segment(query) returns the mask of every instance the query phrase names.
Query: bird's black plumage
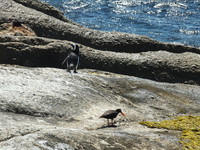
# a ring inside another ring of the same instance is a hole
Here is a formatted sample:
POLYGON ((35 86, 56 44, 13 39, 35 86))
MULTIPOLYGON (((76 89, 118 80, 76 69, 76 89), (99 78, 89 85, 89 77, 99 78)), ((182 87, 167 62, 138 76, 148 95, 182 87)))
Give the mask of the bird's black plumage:
POLYGON ((67 67, 67 69, 70 73, 70 70, 74 70, 74 74, 75 72, 76 74, 79 63, 79 56, 80 58, 79 53, 79 46, 76 44, 75 44, 70 45, 74 48, 73 49, 70 53, 65 59, 62 64, 64 64, 66 61, 67 67))
POLYGON ((113 123, 114 117, 115 119, 120 112, 124 117, 126 115, 120 110, 122 109, 117 109, 115 110, 109 110, 103 113, 100 117, 101 118, 106 118, 108 121, 108 125, 109 123, 109 119, 113 120, 112 121, 112 125, 113 123))

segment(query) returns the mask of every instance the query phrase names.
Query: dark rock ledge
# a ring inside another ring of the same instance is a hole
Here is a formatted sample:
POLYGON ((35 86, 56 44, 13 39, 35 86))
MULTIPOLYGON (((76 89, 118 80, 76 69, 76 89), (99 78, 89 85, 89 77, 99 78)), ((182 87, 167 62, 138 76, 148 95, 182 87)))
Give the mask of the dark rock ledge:
POLYGON ((200 53, 200 48, 181 46, 183 45, 178 45, 163 43, 156 41, 145 36, 115 32, 105 32, 92 30, 72 23, 67 21, 62 21, 64 20, 59 17, 54 18, 61 15, 54 15, 54 17, 47 15, 50 14, 59 14, 61 12, 55 13, 55 10, 52 10, 52 7, 45 7, 45 10, 48 10, 48 13, 42 13, 45 11, 36 11, 40 9, 30 9, 40 6, 43 8, 43 3, 39 5, 39 1, 34 2, 30 2, 30 0, 14 0, 20 3, 19 4, 11 0, 3 0, 3 6, 0 12, 1 14, 0 19, 0 23, 8 22, 16 19, 17 20, 22 22, 30 26, 35 32, 39 36, 56 39, 67 40, 79 43, 96 49, 103 50, 132 53, 139 52, 153 51, 164 50, 177 53, 185 52, 189 52, 200 53))
POLYGON ((64 19, 61 12, 49 5, 38 1, 22 0, 2 0, 0 12, 0 23, 8 23, 16 20, 21 22, 25 25, 29 26, 38 37, 0 36, 1 63, 23 65, 33 67, 46 67, 44 66, 62 68, 61 63, 64 58, 70 49, 68 45, 69 41, 79 43, 81 47, 81 52, 82 58, 80 68, 89 68, 102 70, 145 78, 151 79, 159 81, 198 84, 200 83, 200 56, 199 58, 200 49, 198 48, 159 42, 144 36, 115 32, 105 32, 92 30, 81 26, 64 19), (51 14, 54 14, 52 18, 51 14))
MULTIPOLYGON (((88 68, 108 71, 123 74, 156 80, 158 81, 173 82, 177 82, 195 84, 200 84, 200 59, 199 55, 191 52, 179 53, 178 54, 165 51, 152 51, 140 53, 119 53, 108 51, 101 51, 90 48, 80 44, 81 51, 81 55, 80 68, 88 68)), ((70 42, 63 40, 57 40, 38 37, 24 36, 0 36, 0 63, 6 64, 7 63, 11 64, 15 64, 32 67, 50 67, 63 68, 66 66, 61 66, 62 62, 67 55, 71 49, 70 42)))

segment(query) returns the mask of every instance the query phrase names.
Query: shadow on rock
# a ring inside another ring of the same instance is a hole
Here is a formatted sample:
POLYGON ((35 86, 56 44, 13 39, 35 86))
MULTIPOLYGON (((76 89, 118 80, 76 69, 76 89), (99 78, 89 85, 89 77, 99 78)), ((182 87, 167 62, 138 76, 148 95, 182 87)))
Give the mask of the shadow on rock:
POLYGON ((113 125, 104 125, 102 126, 97 128, 98 131, 98 129, 111 128, 117 128, 119 126, 113 125))

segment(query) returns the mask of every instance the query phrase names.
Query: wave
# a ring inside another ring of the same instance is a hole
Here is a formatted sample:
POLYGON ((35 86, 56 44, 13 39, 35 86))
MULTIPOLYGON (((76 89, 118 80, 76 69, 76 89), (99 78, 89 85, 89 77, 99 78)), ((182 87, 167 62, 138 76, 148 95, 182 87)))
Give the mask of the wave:
POLYGON ((169 2, 167 3, 159 3, 154 6, 154 8, 158 8, 169 7, 176 7, 186 9, 188 8, 188 5, 176 2, 169 2))
POLYGON ((200 37, 200 24, 199 20, 200 12, 200 0, 136 0, 42 0, 47 1, 58 8, 63 5, 65 16, 73 21, 89 28, 94 29, 106 31, 115 31, 131 33, 139 34, 147 36, 163 42, 179 42, 189 44, 192 46, 200 47, 200 43, 196 42, 200 37))
POLYGON ((195 34, 196 34, 196 35, 200 33, 200 30, 188 30, 180 29, 179 32, 182 33, 190 35, 195 34))

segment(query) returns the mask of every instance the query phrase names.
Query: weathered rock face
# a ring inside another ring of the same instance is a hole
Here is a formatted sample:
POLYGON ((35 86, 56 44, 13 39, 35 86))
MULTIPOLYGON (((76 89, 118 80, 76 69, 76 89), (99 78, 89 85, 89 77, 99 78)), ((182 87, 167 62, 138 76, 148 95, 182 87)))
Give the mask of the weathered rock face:
POLYGON ((76 25, 79 25, 74 23, 72 21, 67 19, 64 17, 64 13, 58 10, 52 6, 46 3, 42 2, 38 0, 33 0, 35 1, 29 0, 12 0, 14 1, 25 6, 36 10, 44 13, 50 16, 54 17, 63 21, 66 22, 76 25))
POLYGON ((0 39, 1 63, 15 64, 36 67, 57 67, 62 68, 61 63, 62 61, 69 51, 68 40, 84 44, 81 46, 81 68, 89 68, 109 71, 122 74, 138 76, 139 77, 151 79, 159 81, 188 83, 195 84, 199 84, 200 80, 199 76, 200 72, 200 61, 199 50, 198 48, 162 43, 156 41, 144 36, 114 32, 104 32, 91 30, 62 19, 62 13, 47 4, 36 1, 33 2, 29 0, 2 0, 0 12, 0 23, 11 22, 14 20, 20 21, 30 26, 38 36, 61 39, 66 41, 53 40, 42 38, 14 37, 2 36, 0 39), (127 53, 114 53, 116 52, 129 52, 127 53), (48 16, 55 13, 54 17, 48 16), (92 47, 94 48, 89 48, 88 46, 92 47), (102 50, 108 50, 106 51, 100 51, 102 50), (114 52, 108 52, 110 51, 116 51, 114 52))
MULTIPOLYGON (((193 53, 188 52, 176 54, 165 51, 160 51, 137 53, 130 54, 128 53, 118 53, 106 51, 101 51, 97 50, 81 45, 80 46, 81 55, 80 68, 88 68, 108 71, 123 74, 136 76, 155 80, 159 81, 172 82, 177 82, 195 84, 200 84, 200 55, 193 53)), ((35 37, 25 37, 17 36, 19 37, 9 36, 0 36, 0 63, 4 63, 15 64, 32 67, 52 67, 63 68, 62 62, 69 52, 71 48, 68 41, 54 40, 45 38, 35 37)))
POLYGON ((199 86, 175 84, 160 83, 128 76, 125 76, 92 70, 81 70, 76 74, 71 74, 62 69, 44 68, 27 68, 16 66, 0 66, 0 115, 1 121, 0 150, 15 149, 19 149, 23 150, 30 149, 71 149, 89 149, 93 150, 98 149, 119 149, 123 150, 142 149, 180 149, 180 145, 178 142, 179 132, 171 131, 163 129, 150 129, 137 123, 143 120, 161 120, 170 118, 174 116, 190 114, 196 115, 200 115, 199 102, 199 86), (121 108, 126 114, 128 118, 124 118, 119 115, 117 119, 117 127, 105 127, 106 120, 98 118, 105 110, 121 108))
POLYGON ((28 27, 26 25, 19 23, 21 22, 16 22, 20 25, 15 26, 13 23, 13 22, 11 23, 4 23, 0 25, 0 35, 5 35, 20 36, 36 36, 36 35, 33 30, 32 30, 28 27))
POLYGON ((104 32, 91 30, 76 24, 64 18, 61 12, 47 4, 38 1, 24 0, 1 0, 0 5, 0 24, 5 23, 10 24, 16 20, 23 23, 23 25, 29 26, 38 37, 24 36, 11 36, 15 34, 4 35, 2 30, 0 31, 3 35, 0 36, 0 64, 13 64, 11 65, 0 65, 0 150, 10 150, 8 149, 25 150, 29 149, 38 150, 50 150, 54 149, 61 150, 67 149, 68 150, 109 150, 113 149, 126 150, 156 149, 177 150, 181 149, 179 142, 179 132, 162 129, 150 129, 139 124, 138 122, 145 120, 155 121, 172 118, 179 115, 200 115, 199 101, 200 87, 194 85, 161 83, 134 77, 135 76, 161 81, 200 84, 200 52, 198 48, 162 43, 144 36, 113 32, 104 32), (71 74, 66 72, 61 64, 64 59, 71 50, 69 43, 76 42, 80 45, 81 57, 80 68, 90 68, 79 70, 77 74, 71 74), (105 126, 106 120, 98 119, 103 112, 109 109, 116 109, 120 108, 126 113, 127 119, 119 115, 117 119, 116 127, 109 127, 105 126), (109 71, 114 73, 103 72, 99 70, 109 71), (132 75, 126 76, 121 74, 132 75))
POLYGON ((16 19, 19 21, 24 23, 30 26, 35 32, 39 36, 58 39, 67 40, 79 43, 96 49, 113 51, 120 52, 126 52, 130 53, 135 52, 143 52, 150 51, 165 50, 173 52, 194 52, 199 54, 200 52, 199 48, 180 46, 182 45, 177 45, 162 43, 154 40, 147 37, 133 34, 128 34, 116 32, 105 32, 88 29, 72 23, 63 21, 63 19, 57 19, 53 17, 46 14, 54 14, 54 10, 46 5, 37 1, 33 2, 29 0, 14 0, 16 1, 8 0, 2 0, 1 8, 0 13, 0 23, 9 22, 16 19), (40 7, 40 5, 43 11, 41 13, 40 7), (43 10, 43 5, 46 6, 43 10), (43 13, 45 10, 45 14, 43 13), (33 9, 30 8, 37 8, 33 9))

